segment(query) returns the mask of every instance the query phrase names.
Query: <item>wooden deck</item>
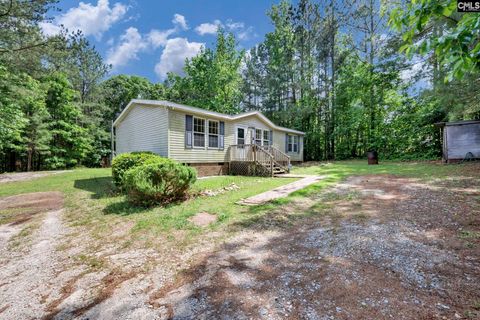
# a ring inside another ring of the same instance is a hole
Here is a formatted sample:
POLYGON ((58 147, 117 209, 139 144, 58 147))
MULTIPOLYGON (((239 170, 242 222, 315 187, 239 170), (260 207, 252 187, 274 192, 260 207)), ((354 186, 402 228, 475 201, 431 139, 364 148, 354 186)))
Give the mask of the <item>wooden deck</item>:
POLYGON ((258 176, 272 177, 281 174, 288 173, 290 169, 290 157, 273 146, 261 146, 253 144, 249 144, 245 145, 234 145, 230 146, 228 151, 229 163, 229 173, 235 175, 258 176))

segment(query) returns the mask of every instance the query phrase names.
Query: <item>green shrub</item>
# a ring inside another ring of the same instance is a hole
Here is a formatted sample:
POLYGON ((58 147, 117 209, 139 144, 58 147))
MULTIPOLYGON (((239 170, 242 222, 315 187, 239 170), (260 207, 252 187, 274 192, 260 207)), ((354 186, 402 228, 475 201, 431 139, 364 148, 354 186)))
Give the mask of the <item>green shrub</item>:
POLYGON ((166 204, 186 198, 188 190, 195 181, 197 177, 196 170, 192 168, 178 163, 169 159, 159 158, 160 159, 150 160, 144 164, 133 168, 127 171, 124 178, 124 184, 129 201, 137 205, 148 206, 159 204, 166 204))
POLYGON ((143 164, 148 161, 154 159, 161 159, 161 157, 151 152, 134 152, 130 153, 125 153, 118 156, 113 159, 112 166, 112 175, 114 183, 117 187, 123 189, 123 181, 125 173, 130 169, 143 164))

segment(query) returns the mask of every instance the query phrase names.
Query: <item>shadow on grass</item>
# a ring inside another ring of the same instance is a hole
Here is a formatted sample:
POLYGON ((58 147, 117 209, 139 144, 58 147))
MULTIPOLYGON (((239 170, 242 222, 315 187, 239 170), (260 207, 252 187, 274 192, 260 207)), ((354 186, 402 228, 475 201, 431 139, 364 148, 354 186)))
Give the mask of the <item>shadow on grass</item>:
MULTIPOLYGON (((169 209, 173 207, 181 205, 184 201, 180 200, 163 205, 159 205, 145 206, 137 205, 130 203, 125 197, 124 200, 118 202, 114 202, 106 206, 103 210, 103 214, 113 214, 123 216, 150 211, 160 208, 165 209, 169 209)), ((189 200, 184 200, 187 201, 189 200)))
POLYGON ((91 198, 94 199, 99 199, 109 197, 114 195, 114 188, 111 177, 97 177, 99 178, 94 178, 75 180, 74 183, 74 188, 83 190, 92 193, 91 198))
POLYGON ((107 215, 113 214, 121 216, 128 216, 128 215, 140 213, 148 211, 152 209, 147 207, 136 206, 130 203, 126 200, 122 200, 124 201, 116 202, 112 203, 108 205, 103 209, 103 213, 107 215))

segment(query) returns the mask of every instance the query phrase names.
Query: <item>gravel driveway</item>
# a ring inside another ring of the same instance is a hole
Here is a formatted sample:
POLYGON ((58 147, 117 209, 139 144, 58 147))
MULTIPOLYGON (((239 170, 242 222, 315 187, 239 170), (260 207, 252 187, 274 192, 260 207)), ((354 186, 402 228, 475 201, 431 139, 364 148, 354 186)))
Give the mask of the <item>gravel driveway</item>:
POLYGON ((315 199, 291 205, 290 212, 280 211, 267 218, 264 225, 225 245, 223 249, 209 256, 183 274, 169 289, 162 288, 152 296, 156 307, 165 309, 172 319, 200 318, 247 319, 256 318, 275 319, 447 319, 479 317, 480 279, 479 240, 471 239, 467 242, 458 238, 465 226, 478 228, 479 214, 478 190, 471 192, 450 192, 441 186, 433 187, 413 180, 386 176, 355 177, 315 199), (305 215, 293 227, 277 228, 274 223, 295 217, 295 212, 305 215))
MULTIPOLYGON (((416 180, 383 175, 350 178, 330 189, 273 209, 260 220, 244 221, 232 227, 240 232, 216 248, 207 240, 181 254, 170 254, 168 260, 153 249, 137 249, 120 253, 116 247, 102 246, 97 255, 106 261, 106 266, 85 268, 85 264, 71 259, 87 248, 98 245, 95 240, 80 234, 62 222, 62 209, 47 205, 43 213, 34 212, 38 225, 29 238, 31 242, 24 251, 10 248, 10 239, 21 232, 17 224, 2 225, 3 231, 0 265, 0 319, 409 319, 474 319, 480 317, 480 196, 478 180, 442 180, 426 183, 416 180), (68 249, 60 249, 66 242, 72 242, 68 249)), ((39 196, 30 195, 30 205, 39 196)), ((3 199, 4 206, 13 201, 3 199)))

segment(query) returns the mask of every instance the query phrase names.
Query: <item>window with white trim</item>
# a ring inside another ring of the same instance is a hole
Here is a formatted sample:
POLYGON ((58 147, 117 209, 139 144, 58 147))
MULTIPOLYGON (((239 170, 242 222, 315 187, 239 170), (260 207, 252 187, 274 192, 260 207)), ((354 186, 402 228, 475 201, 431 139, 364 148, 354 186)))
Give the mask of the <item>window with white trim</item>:
POLYGON ((205 119, 193 117, 193 124, 194 142, 193 146, 196 147, 205 147, 205 119))
POLYGON ((266 130, 264 130, 263 133, 263 145, 266 146, 270 145, 270 136, 269 138, 270 134, 270 131, 266 130))
POLYGON ((299 137, 295 135, 288 135, 288 137, 287 144, 288 142, 287 150, 288 152, 292 152, 297 153, 299 149, 299 137))
POLYGON ((260 145, 262 145, 262 129, 255 129, 255 144, 260 145))
POLYGON ((211 148, 218 148, 219 146, 219 122, 210 120, 208 122, 208 147, 211 148))

